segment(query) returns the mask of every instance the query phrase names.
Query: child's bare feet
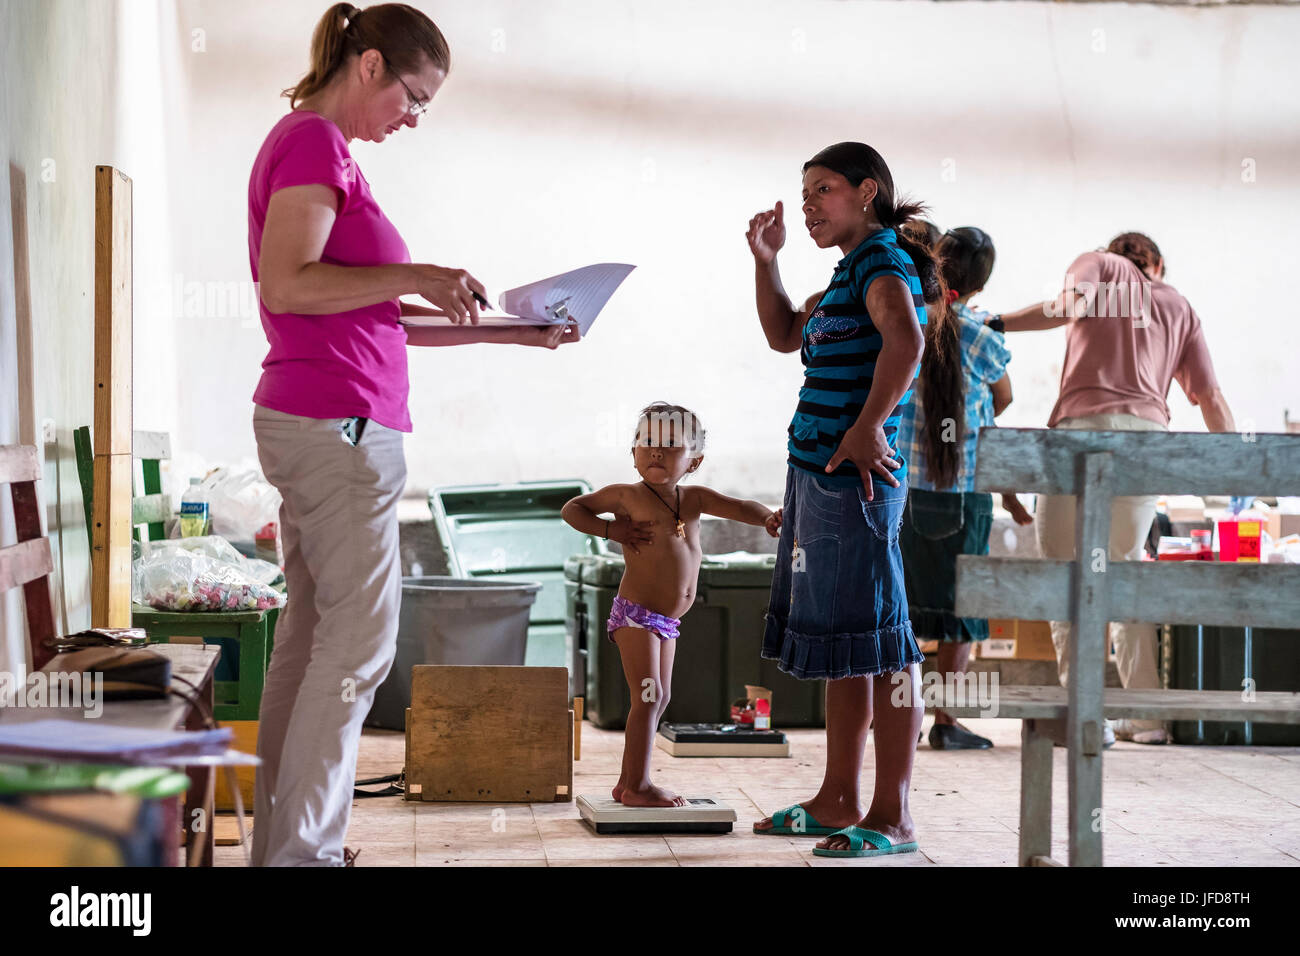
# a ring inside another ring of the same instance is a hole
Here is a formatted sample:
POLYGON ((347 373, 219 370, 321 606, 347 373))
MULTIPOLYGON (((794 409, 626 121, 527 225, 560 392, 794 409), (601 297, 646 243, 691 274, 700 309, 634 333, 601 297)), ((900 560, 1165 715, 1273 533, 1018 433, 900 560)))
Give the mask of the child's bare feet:
POLYGON ((621 777, 614 787, 611 792, 612 797, 616 802, 621 802, 623 792, 627 788, 622 778, 621 777))
MULTIPOLYGON (((863 810, 856 802, 848 803, 838 800, 824 798, 820 793, 815 797, 799 804, 810 818, 825 826, 843 827, 854 823, 862 817, 863 810)), ((760 831, 772 829, 773 825, 771 817, 767 817, 753 825, 755 829, 760 831)))
POLYGON ((620 799, 621 804, 631 807, 678 807, 686 805, 686 799, 653 784, 648 784, 643 788, 624 787, 620 799))
MULTIPOLYGON (((910 815, 906 815, 901 821, 892 823, 865 817, 855 824, 860 828, 873 830, 885 836, 894 846, 915 841, 915 830, 910 815)), ((837 850, 850 850, 850 844, 847 836, 838 835, 825 837, 815 845, 819 848, 837 850)))

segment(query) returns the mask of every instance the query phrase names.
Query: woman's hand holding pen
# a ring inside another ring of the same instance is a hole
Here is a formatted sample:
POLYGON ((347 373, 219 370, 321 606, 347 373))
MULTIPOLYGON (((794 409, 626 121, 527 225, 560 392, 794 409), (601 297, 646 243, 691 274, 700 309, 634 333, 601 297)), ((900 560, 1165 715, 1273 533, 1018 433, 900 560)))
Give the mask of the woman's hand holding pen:
POLYGON ((746 236, 753 254, 758 261, 765 264, 773 261, 786 240, 786 231, 783 220, 783 207, 781 201, 777 201, 773 209, 758 214, 751 218, 746 236))
POLYGON ((485 286, 465 270, 445 268, 430 264, 412 264, 416 279, 415 292, 441 310, 456 324, 468 323, 477 325, 479 320, 479 303, 487 305, 485 286))
POLYGON ((554 349, 560 345, 580 341, 581 333, 576 321, 571 319, 563 324, 536 326, 519 326, 516 344, 554 349))

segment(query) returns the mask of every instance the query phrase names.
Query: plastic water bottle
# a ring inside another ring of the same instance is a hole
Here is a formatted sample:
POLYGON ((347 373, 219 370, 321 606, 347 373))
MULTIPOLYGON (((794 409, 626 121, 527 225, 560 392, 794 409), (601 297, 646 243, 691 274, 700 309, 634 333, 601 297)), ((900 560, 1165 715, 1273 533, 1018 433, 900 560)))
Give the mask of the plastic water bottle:
POLYGON ((180 524, 182 538, 207 535, 210 524, 209 501, 201 486, 201 478, 191 478, 190 487, 181 499, 180 524))

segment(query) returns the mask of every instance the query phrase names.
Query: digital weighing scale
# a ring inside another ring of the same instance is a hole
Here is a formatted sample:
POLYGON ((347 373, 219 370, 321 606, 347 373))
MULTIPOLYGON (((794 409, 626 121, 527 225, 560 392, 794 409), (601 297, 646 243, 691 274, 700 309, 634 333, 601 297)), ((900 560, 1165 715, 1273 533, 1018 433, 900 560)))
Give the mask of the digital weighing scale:
POLYGON ((581 817, 599 834, 676 833, 730 833, 738 816, 732 808, 718 800, 705 797, 687 798, 687 805, 682 807, 627 807, 610 797, 578 795, 576 801, 581 817))
POLYGON ((738 724, 696 723, 662 723, 656 738, 656 746, 674 756, 681 757, 789 757, 789 743, 784 733, 772 730, 754 730, 751 726, 738 724))

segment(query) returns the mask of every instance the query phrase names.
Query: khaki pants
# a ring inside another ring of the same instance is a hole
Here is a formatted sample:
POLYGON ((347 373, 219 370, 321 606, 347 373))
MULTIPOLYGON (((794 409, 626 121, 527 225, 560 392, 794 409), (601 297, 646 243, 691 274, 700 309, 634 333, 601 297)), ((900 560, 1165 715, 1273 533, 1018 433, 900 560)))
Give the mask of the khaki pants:
POLYGON ((402 434, 370 420, 355 448, 341 434, 342 419, 311 419, 258 407, 253 421, 262 471, 283 497, 280 520, 289 601, 278 620, 259 713, 258 755, 263 761, 256 774, 252 863, 261 866, 335 866, 343 864, 343 842, 349 822, 361 728, 379 685, 387 675, 394 658, 401 584, 396 507, 406 480, 402 434))
MULTIPOLYGON (((1153 689, 1160 686, 1157 664, 1156 625, 1149 623, 1111 623, 1110 635, 1116 644, 1117 668, 1124 688, 1153 689)), ((1147 496, 1116 496, 1112 502, 1109 553, 1110 561, 1139 561, 1156 511, 1158 496, 1147 496)), ((1051 559, 1073 560, 1075 556, 1075 497, 1040 495, 1037 500, 1035 523, 1041 556, 1051 559)), ((1146 431, 1167 430, 1156 422, 1126 414, 1103 414, 1061 420, 1056 427, 1112 431, 1123 430, 1146 431)), ((1068 685, 1070 623, 1053 621, 1051 627, 1062 687, 1068 685)), ((1146 720, 1117 720, 1119 731, 1133 733, 1165 727, 1162 722, 1146 720)))

